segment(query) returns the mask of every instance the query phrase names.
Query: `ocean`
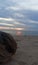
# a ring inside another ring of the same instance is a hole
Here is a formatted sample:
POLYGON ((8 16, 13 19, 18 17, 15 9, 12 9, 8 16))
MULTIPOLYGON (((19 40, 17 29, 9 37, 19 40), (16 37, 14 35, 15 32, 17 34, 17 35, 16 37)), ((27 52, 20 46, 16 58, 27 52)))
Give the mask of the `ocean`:
MULTIPOLYGON (((35 35, 36 36, 37 35, 38 37, 38 31, 21 31, 19 32, 22 32, 22 35, 35 35)), ((18 33, 19 31, 11 30, 0 30, 1 31, 8 32, 6 33, 11 33, 12 35, 16 35, 17 31, 18 33)))
POLYGON ((38 35, 38 31, 23 31, 24 35, 38 35))

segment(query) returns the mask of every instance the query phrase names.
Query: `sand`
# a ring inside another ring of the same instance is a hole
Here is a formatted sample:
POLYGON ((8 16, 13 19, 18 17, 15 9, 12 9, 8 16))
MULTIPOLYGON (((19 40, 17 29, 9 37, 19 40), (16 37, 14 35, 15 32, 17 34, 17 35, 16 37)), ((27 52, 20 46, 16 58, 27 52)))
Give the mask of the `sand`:
POLYGON ((11 61, 5 64, 6 65, 38 65, 38 36, 14 36, 15 41, 16 39, 17 45, 17 49, 16 54, 12 57, 11 61))

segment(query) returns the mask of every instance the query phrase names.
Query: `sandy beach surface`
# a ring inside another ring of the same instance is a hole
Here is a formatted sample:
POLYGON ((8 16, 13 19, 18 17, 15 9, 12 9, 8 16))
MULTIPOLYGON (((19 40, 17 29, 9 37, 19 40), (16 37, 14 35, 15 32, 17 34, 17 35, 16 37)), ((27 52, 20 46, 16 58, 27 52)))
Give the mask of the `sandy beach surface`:
POLYGON ((11 61, 4 65, 38 65, 38 36, 14 36, 15 41, 16 39, 17 45, 17 49, 16 54, 12 57, 11 61))

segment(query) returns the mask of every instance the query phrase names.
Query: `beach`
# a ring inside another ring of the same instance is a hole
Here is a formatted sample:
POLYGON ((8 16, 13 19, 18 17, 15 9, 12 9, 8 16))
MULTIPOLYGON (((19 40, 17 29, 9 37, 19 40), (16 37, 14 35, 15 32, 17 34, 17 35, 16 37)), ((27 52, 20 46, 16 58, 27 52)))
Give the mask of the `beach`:
POLYGON ((12 58, 10 61, 11 62, 9 62, 4 65, 38 65, 38 36, 14 36, 15 41, 16 39, 17 45, 17 49, 16 53, 12 58))

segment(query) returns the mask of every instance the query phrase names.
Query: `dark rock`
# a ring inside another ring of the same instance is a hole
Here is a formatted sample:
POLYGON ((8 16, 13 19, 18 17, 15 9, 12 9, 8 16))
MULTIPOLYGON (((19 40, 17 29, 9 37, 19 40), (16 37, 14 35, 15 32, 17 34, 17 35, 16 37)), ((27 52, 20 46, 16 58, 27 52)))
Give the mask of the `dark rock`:
POLYGON ((11 57, 12 56, 15 54, 17 48, 17 44, 15 40, 13 38, 9 33, 7 33, 0 31, 0 64, 5 62, 9 60, 11 57))

